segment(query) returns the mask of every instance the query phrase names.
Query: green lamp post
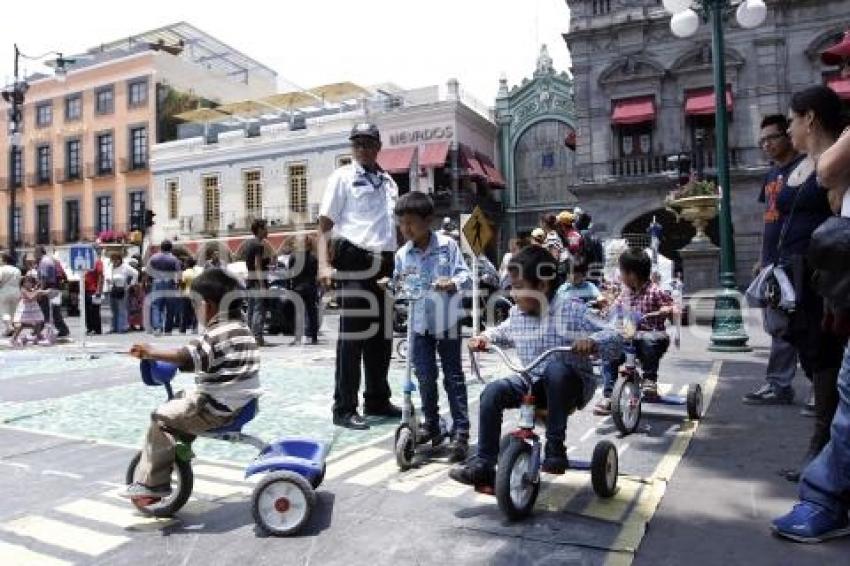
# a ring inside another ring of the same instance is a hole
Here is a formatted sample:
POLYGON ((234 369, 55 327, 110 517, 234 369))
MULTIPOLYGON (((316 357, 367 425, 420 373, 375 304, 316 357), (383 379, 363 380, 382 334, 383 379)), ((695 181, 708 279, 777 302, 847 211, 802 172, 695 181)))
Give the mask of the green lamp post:
POLYGON ((721 253, 720 280, 721 288, 715 298, 715 302, 710 350, 716 351, 739 352, 751 350, 747 345, 748 337, 743 326, 740 301, 735 274, 735 253, 731 214, 731 188, 729 166, 724 31, 724 19, 735 8, 738 23, 745 28, 755 28, 764 22, 767 9, 763 0, 663 0, 664 7, 672 16, 670 26, 674 35, 683 38, 692 36, 699 27, 701 20, 709 22, 712 30, 712 53, 714 89, 716 101, 716 144, 718 185, 721 191, 719 216, 721 253))

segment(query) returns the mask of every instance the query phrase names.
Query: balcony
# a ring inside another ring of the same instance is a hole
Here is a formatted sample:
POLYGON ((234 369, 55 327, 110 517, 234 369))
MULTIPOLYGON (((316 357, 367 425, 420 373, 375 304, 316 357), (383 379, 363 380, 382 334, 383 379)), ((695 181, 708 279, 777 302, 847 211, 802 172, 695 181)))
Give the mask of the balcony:
POLYGON ((260 210, 250 211, 246 213, 222 212, 217 218, 209 219, 202 214, 181 216, 178 221, 180 234, 187 237, 218 237, 228 235, 242 235, 250 233, 251 223, 258 218, 266 219, 269 231, 290 230, 302 225, 316 225, 319 208, 318 202, 308 205, 306 212, 293 212, 286 206, 272 207, 265 207, 260 210))
POLYGON ((54 169, 54 177, 58 183, 67 184, 82 182, 82 172, 78 166, 76 172, 72 173, 66 168, 58 168, 54 169))
POLYGON ((141 173, 147 172, 149 168, 149 163, 146 159, 141 161, 128 158, 119 158, 119 171, 124 174, 141 173))
MULTIPOLYGON (((618 158, 610 161, 610 176, 630 178, 667 174, 674 174, 678 171, 675 159, 681 155, 680 153, 664 155, 650 155, 618 158)), ((709 175, 715 174, 712 170, 716 168, 716 153, 713 149, 702 151, 702 169, 709 175)), ((682 153, 690 158, 692 168, 699 169, 699 153, 685 149, 682 153)), ((739 150, 734 148, 729 151, 730 159, 730 167, 736 167, 741 166, 739 150)))
POLYGON ((41 172, 39 173, 33 173, 27 174, 26 179, 26 186, 31 187, 41 187, 48 186, 52 184, 52 180, 49 172, 41 172))
POLYGON ((85 178, 106 177, 111 177, 115 175, 115 171, 114 166, 110 163, 108 167, 101 167, 96 163, 85 163, 85 178))

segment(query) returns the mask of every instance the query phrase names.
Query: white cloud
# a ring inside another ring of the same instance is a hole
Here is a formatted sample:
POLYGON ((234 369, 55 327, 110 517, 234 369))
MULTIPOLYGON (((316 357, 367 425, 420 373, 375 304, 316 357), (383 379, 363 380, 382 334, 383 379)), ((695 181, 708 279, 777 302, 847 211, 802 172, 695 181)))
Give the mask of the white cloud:
MULTIPOLYGON (((5 7, 11 14, 0 21, 0 36, 7 40, 0 57, 0 78, 9 78, 12 73, 12 41, 17 42, 24 52, 35 54, 54 49, 68 54, 174 22, 184 20, 276 70, 281 78, 303 87, 348 80, 364 85, 390 81, 407 88, 444 83, 450 77, 458 78, 463 88, 487 104, 492 104, 503 71, 513 85, 532 74, 540 43, 547 43, 557 69, 566 71, 570 60, 561 34, 568 30, 569 14, 565 0, 431 0, 425 3, 408 0, 289 0, 281 2, 242 0, 237 2, 152 0, 131 3, 112 0, 86 0, 75 3, 52 0, 44 2, 16 2, 5 7)), ((35 63, 24 64, 31 71, 39 68, 35 63)))

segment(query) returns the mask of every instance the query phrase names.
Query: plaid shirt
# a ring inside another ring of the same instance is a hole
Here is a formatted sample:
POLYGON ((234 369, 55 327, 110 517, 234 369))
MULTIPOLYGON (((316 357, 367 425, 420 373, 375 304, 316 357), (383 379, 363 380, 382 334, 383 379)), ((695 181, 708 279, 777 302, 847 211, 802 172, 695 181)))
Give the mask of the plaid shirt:
MULTIPOLYGON (((641 289, 635 292, 625 287, 623 292, 615 303, 615 307, 619 306, 628 313, 645 314, 656 312, 663 307, 674 306, 672 296, 652 282, 647 282, 641 289)), ((637 327, 637 331, 665 332, 665 317, 658 316, 641 320, 637 327)))
MULTIPOLYGON (((596 355, 606 361, 613 361, 619 357, 621 350, 621 337, 615 332, 607 328, 604 322, 589 315, 588 310, 582 301, 556 295, 552 300, 545 316, 533 315, 522 312, 516 305, 511 309, 509 318, 497 327, 489 329, 483 333, 490 342, 498 346, 515 346, 519 359, 523 365, 527 365, 546 350, 556 347, 571 345, 574 341, 588 337, 595 342, 597 347, 596 355)), ((567 354, 567 360, 572 366, 588 375, 592 374, 592 363, 590 359, 582 356, 567 354)), ((543 375, 548 360, 530 372, 535 380, 543 375)))

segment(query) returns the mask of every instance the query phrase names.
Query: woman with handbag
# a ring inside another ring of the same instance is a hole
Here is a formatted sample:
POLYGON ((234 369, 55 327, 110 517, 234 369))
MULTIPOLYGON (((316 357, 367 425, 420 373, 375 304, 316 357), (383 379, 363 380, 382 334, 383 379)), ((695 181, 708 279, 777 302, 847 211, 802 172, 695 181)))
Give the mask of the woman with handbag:
MULTIPOLYGON (((804 471, 800 480, 800 500, 789 513, 774 520, 771 525, 775 533, 791 540, 806 542, 820 542, 830 538, 850 534, 848 515, 850 504, 846 495, 850 492, 850 343, 845 349, 836 389, 837 408, 831 421, 830 439, 817 456, 804 471)), ((815 270, 814 287, 822 294, 826 302, 827 315, 824 319, 824 325, 831 333, 840 335, 845 342, 850 332, 850 272, 847 268, 850 257, 850 200, 847 189, 850 184, 850 132, 846 129, 839 140, 821 154, 817 167, 817 175, 828 192, 832 209, 841 216, 828 218, 813 234, 807 260, 815 270)), ((850 77, 850 31, 842 41, 822 54, 823 62, 828 65, 840 65, 843 77, 850 77)))

